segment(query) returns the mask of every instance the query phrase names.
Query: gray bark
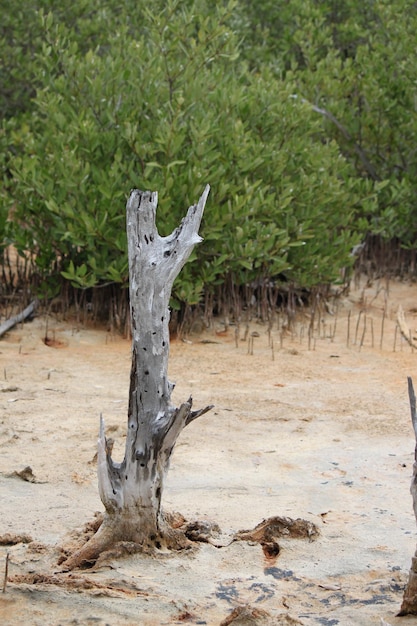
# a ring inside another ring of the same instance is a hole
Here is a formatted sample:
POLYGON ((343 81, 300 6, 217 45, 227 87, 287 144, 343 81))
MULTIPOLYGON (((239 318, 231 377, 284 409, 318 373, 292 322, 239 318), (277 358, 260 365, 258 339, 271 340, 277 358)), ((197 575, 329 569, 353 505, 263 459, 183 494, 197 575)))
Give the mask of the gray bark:
MULTIPOLYGON (((417 615, 417 549, 412 560, 408 582, 404 593, 403 600, 399 616, 412 615, 417 615)), ((410 406, 412 423, 415 435, 416 442, 415 449, 415 461, 413 465, 413 475, 410 490, 412 496, 414 513, 417 521, 417 418, 416 399, 412 379, 408 376, 408 389, 410 406)))
POLYGON ((159 236, 155 223, 157 193, 133 190, 127 203, 127 229, 130 283, 130 298, 132 329, 132 354, 126 446, 123 463, 114 463, 107 445, 104 424, 101 418, 98 446, 98 472, 99 492, 106 511, 103 523, 95 536, 77 553, 68 559, 64 566, 69 569, 96 559, 99 553, 119 541, 132 541, 146 548, 171 547, 176 543, 161 514, 161 500, 164 482, 173 448, 182 429, 195 419, 209 410, 211 406, 193 412, 191 397, 177 408, 171 405, 171 394, 174 386, 167 377, 169 349, 169 302, 173 284, 195 245, 201 241, 198 231, 209 191, 207 186, 197 205, 191 206, 179 227, 166 237, 159 236))
POLYGON ((377 181, 381 180, 375 168, 371 163, 362 147, 356 142, 347 130, 330 111, 309 103, 313 111, 314 111, 324 116, 332 122, 338 129, 344 137, 353 147, 355 152, 361 161, 365 169, 373 180, 377 181))
POLYGON ((0 338, 7 332, 16 325, 21 322, 22 322, 31 315, 33 314, 37 306, 37 302, 38 301, 34 300, 22 311, 16 315, 10 318, 4 322, 0 325, 0 338))

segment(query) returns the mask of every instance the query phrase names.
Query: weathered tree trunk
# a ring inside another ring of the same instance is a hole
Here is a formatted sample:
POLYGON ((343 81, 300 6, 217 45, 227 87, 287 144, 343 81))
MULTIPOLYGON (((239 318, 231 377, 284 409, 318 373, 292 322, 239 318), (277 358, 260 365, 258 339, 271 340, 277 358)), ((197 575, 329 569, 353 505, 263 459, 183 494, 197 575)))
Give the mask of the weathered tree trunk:
MULTIPOLYGON (((408 582, 404 593, 403 600, 399 616, 412 615, 417 615, 417 549, 412 560, 408 582)), ((412 379, 408 376, 408 388, 410 405, 412 422, 416 438, 415 455, 415 461, 413 467, 413 476, 410 490, 412 495, 414 512, 417 522, 417 418, 416 399, 412 379)))
POLYGON ((207 186, 197 205, 192 206, 178 228, 168 237, 159 236, 155 222, 157 193, 133 190, 127 203, 127 227, 130 285, 130 298, 132 329, 132 361, 130 383, 127 433, 125 455, 122 463, 114 463, 106 443, 103 420, 101 419, 98 446, 98 471, 99 493, 105 508, 104 520, 96 534, 77 552, 64 563, 65 568, 70 569, 96 560, 100 553, 121 541, 133 542, 144 548, 158 548, 175 547, 177 538, 166 523, 161 512, 161 500, 164 480, 175 443, 182 429, 192 421, 209 410, 210 406, 193 412, 191 398, 176 408, 171 405, 170 398, 174 386, 167 378, 169 346, 169 303, 173 282, 186 262, 195 244, 201 241, 198 232, 209 190, 207 186))

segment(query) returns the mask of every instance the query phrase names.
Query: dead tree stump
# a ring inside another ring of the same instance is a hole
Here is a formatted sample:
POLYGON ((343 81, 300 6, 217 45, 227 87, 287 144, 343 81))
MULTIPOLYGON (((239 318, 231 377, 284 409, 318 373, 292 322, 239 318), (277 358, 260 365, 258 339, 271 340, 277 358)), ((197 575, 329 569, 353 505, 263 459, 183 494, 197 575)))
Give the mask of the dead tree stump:
MULTIPOLYGON (((403 600, 399 616, 412 615, 417 615, 417 549, 412 560, 408 582, 404 593, 403 600)), ((412 422, 416 439, 415 454, 415 461, 413 467, 413 475, 410 490, 412 495, 414 512, 417 522, 417 418, 416 399, 412 379, 408 376, 408 389, 412 422)))
POLYGON ((100 554, 120 542, 132 542, 142 549, 158 549, 178 547, 179 535, 166 522, 161 510, 161 502, 164 480, 175 443, 184 427, 209 410, 211 406, 193 412, 191 397, 177 408, 169 402, 174 385, 167 378, 169 347, 169 302, 173 283, 197 243, 201 241, 198 232, 209 190, 207 186, 197 205, 191 206, 181 223, 169 236, 161 237, 158 233, 155 221, 158 193, 133 190, 127 203, 127 225, 132 333, 132 354, 126 446, 124 460, 116 464, 112 459, 105 435, 104 423, 101 418, 98 445, 98 479, 100 496, 105 508, 103 522, 95 535, 79 550, 64 562, 63 567, 69 569, 94 563, 100 554))

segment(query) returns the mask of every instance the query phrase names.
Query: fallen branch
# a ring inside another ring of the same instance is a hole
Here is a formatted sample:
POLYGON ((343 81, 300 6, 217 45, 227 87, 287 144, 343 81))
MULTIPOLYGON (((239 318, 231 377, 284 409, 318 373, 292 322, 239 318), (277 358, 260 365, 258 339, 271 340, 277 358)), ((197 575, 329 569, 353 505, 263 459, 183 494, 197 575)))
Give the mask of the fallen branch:
POLYGON ((22 311, 16 315, 10 318, 0 325, 0 338, 7 332, 12 328, 19 323, 24 321, 27 318, 33 314, 37 306, 37 302, 38 301, 34 300, 22 311))

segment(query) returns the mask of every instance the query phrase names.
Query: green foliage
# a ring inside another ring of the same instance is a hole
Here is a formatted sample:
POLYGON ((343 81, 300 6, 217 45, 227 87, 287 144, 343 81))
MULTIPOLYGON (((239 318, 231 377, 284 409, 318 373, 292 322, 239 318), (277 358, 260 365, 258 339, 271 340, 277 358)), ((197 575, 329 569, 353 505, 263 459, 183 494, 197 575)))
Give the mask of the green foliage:
POLYGON ((370 3, 363 3, 353 0, 341 3, 337 0, 326 0, 319 2, 295 0, 275 3, 262 0, 258 3, 244 3, 248 18, 245 34, 251 45, 242 49, 249 50, 248 58, 265 62, 262 52, 266 47, 271 53, 269 63, 276 70, 278 62, 283 76, 292 75, 297 85, 297 95, 308 103, 322 120, 322 141, 335 140, 341 151, 354 168, 352 175, 372 182, 373 190, 364 182, 361 216, 368 221, 370 231, 389 240, 396 238, 405 246, 412 247, 416 242, 416 211, 413 197, 417 183, 416 153, 417 125, 415 94, 416 61, 414 40, 417 23, 417 7, 411 0, 370 3), (257 16, 263 26, 261 40, 252 27, 257 16))
POLYGON ((124 287, 128 280, 125 227, 125 201, 132 186, 159 191, 158 228, 164 236, 176 228, 188 205, 197 201, 207 181, 212 188, 202 227, 203 242, 174 285, 173 305, 192 304, 230 279, 239 287, 270 276, 309 288, 339 280, 341 270, 352 263, 350 251, 367 230, 411 247, 416 243, 413 194, 417 175, 415 164, 416 117, 414 113, 414 47, 411 43, 417 19, 414 4, 407 0, 407 15, 399 10, 399 0, 389 4, 307 0, 211 3, 206 0, 175 0, 151 3, 82 0, 78 3, 33 0, 28 5, 34 28, 25 31, 21 13, 5 8, 7 28, 2 31, 1 50, 11 54, 3 64, 6 88, 0 94, 4 120, 0 136, 4 185, 0 197, 0 234, 4 243, 12 240, 20 252, 31 252, 43 285, 60 276, 82 290, 112 282, 124 287), (14 80, 21 65, 21 82, 14 80), (13 206, 13 222, 6 221, 13 206))

